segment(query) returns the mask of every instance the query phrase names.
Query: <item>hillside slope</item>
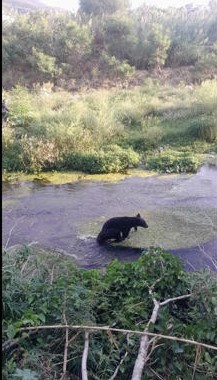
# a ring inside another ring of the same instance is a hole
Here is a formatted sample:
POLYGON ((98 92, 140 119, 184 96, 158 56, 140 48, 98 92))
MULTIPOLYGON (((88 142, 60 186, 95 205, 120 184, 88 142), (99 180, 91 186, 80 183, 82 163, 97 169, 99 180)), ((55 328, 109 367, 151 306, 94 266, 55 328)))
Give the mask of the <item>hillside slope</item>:
POLYGON ((42 0, 3 0, 2 3, 2 11, 3 15, 9 13, 7 12, 15 11, 20 13, 24 13, 30 11, 34 11, 46 9, 55 9, 63 10, 65 9, 61 8, 61 3, 60 1, 60 6, 52 6, 47 4, 42 0))

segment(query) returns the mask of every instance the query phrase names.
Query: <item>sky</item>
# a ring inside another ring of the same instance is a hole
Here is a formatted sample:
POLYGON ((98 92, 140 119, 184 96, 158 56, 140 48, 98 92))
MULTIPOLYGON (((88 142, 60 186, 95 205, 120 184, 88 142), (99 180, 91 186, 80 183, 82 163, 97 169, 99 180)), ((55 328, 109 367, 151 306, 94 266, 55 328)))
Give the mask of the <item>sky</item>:
MULTIPOLYGON (((156 5, 162 7, 166 7, 171 6, 176 7, 180 7, 190 3, 194 5, 204 5, 208 4, 209 0, 158 0, 145 0, 145 4, 152 5, 156 5)), ((47 4, 52 6, 56 6, 76 12, 79 6, 79 0, 43 0, 43 2, 47 4)), ((144 3, 144 0, 130 0, 132 7, 132 8, 136 8, 142 4, 144 3)))

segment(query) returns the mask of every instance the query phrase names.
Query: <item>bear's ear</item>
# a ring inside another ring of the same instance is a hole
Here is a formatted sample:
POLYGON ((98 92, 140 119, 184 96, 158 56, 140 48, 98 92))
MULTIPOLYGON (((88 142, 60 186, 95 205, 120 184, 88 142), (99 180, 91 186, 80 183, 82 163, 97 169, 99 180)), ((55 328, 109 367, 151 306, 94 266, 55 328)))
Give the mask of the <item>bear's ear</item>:
POLYGON ((141 218, 141 216, 139 212, 136 216, 137 217, 141 218))

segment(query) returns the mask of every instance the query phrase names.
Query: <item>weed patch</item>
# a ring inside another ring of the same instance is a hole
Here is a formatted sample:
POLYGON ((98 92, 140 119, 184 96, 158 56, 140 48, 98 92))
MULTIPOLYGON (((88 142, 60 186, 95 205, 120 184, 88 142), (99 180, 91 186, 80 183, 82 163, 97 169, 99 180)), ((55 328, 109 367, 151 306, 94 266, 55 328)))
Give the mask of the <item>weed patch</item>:
POLYGON ((185 173, 183 172, 190 173, 195 173, 199 166, 200 160, 193 155, 187 152, 165 151, 167 152, 157 154, 149 157, 148 158, 145 164, 146 170, 152 170, 157 171, 163 173, 185 173))
POLYGON ((214 152, 217 137, 216 116, 216 81, 208 81, 191 89, 184 86, 180 86, 174 89, 169 86, 162 86, 152 81, 139 89, 129 90, 115 90, 111 91, 101 90, 73 98, 67 91, 53 92, 49 88, 36 86, 35 90, 31 91, 19 86, 7 93, 8 105, 10 110, 7 124, 3 129, 3 168, 7 171, 13 171, 38 172, 52 170, 77 170, 89 173, 107 173, 122 172, 139 165, 141 154, 145 152, 148 157, 146 168, 153 170, 177 173, 195 171, 197 167, 197 159, 193 156, 200 154, 198 140, 203 144, 208 144, 214 152), (174 153, 162 154, 155 155, 156 150, 161 150, 162 145, 172 149, 174 153), (191 154, 175 152, 193 145, 194 149, 191 154), (202 100, 207 92, 204 103, 202 100))

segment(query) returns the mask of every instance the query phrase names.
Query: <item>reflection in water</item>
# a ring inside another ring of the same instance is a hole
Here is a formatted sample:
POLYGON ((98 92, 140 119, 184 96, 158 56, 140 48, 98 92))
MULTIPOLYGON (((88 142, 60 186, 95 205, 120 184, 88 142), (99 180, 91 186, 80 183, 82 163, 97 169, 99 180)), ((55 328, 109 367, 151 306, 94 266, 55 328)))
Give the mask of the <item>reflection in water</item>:
POLYGON ((115 258, 122 260, 135 260, 147 246, 159 246, 183 258, 188 269, 198 269, 207 265, 214 269, 212 260, 217 258, 217 172, 215 167, 204 166, 196 175, 162 176, 156 176, 144 178, 132 177, 115 183, 82 181, 63 185, 53 185, 38 181, 15 183, 16 184, 4 183, 3 188, 3 245, 25 244, 36 241, 43 246, 58 249, 62 249, 76 257, 79 266, 87 268, 103 267, 115 258), (139 211, 146 220, 150 227, 146 230, 138 229, 138 233, 132 233, 129 239, 122 243, 114 245, 98 246, 95 238, 105 220, 113 216, 136 215, 139 211))

